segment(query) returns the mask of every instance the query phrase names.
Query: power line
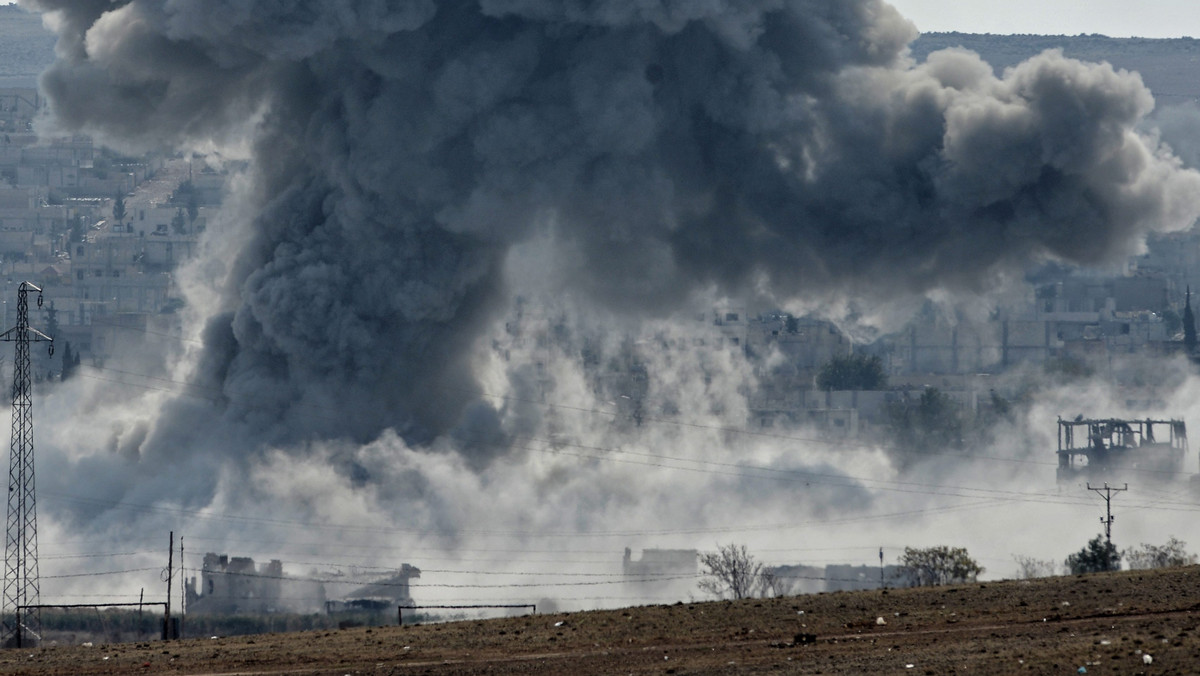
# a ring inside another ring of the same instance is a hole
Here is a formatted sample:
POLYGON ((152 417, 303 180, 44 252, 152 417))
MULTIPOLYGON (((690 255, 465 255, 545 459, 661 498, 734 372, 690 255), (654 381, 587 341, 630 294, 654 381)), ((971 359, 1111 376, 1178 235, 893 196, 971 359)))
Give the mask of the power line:
MULTIPOLYGON (((575 577, 598 578, 625 578, 626 574, 617 572, 613 573, 561 572, 531 571, 462 570, 431 568, 420 568, 421 574, 463 575, 492 577, 496 576, 533 577, 575 577)), ((397 572, 399 569, 374 566, 354 566, 329 562, 309 562, 279 561, 287 564, 297 566, 326 567, 341 569, 346 568, 354 568, 364 571, 373 571, 357 573, 356 578, 360 580, 376 579, 380 575, 397 572)), ((656 578, 660 577, 665 578, 674 574, 664 573, 643 573, 643 577, 656 578)), ((256 576, 256 573, 243 573, 248 576, 256 576)), ((619 560, 613 559, 612 564, 619 564, 619 560)), ((203 558, 199 555, 190 555, 194 558, 203 558)), ((285 577, 282 579, 297 579, 290 577, 285 577)), ((219 574, 232 574, 222 572, 219 574)))
POLYGON ((55 555, 42 555, 40 560, 55 560, 70 559, 93 558, 106 558, 132 556, 151 554, 156 553, 149 551, 138 551, 136 552, 116 552, 94 553, 65 554, 55 555))
MULTIPOLYGON (((586 537, 631 537, 736 532, 755 530, 779 530, 814 525, 843 524, 918 515, 971 507, 969 504, 851 517, 841 519, 770 524, 739 524, 693 528, 673 528, 650 530, 595 531, 571 531, 475 529, 458 529, 454 532, 503 537, 571 538, 586 537)), ((370 534, 407 533, 438 535, 440 531, 425 527, 379 527, 233 515, 194 510, 49 494, 57 499, 140 511, 189 516, 197 519, 272 525, 291 528, 318 529, 333 529, 341 532, 370 534)), ((893 489, 898 492, 955 497, 967 499, 986 499, 995 501, 1077 505, 1086 504, 1084 497, 1054 496, 1044 493, 1027 493, 963 487, 952 487, 956 492, 939 490, 893 489), (973 495, 970 491, 981 492, 986 495, 973 495)), ((1193 512, 1200 511, 1200 505, 1189 502, 1161 500, 1154 505, 1157 510, 1193 512)))
POLYGON ((625 578, 617 580, 564 582, 489 584, 430 583, 372 581, 365 579, 343 579, 327 576, 296 576, 264 574, 247 572, 219 571, 219 575, 290 581, 309 582, 327 584, 390 587, 457 589, 492 589, 515 588, 568 587, 579 587, 637 583, 655 583, 675 580, 694 579, 703 575, 701 573, 689 574, 673 574, 650 577, 625 578))
MULTIPOLYGON (((596 531, 503 530, 497 529, 455 529, 456 533, 502 537, 572 538, 595 537, 629 537, 738 532, 757 530, 778 530, 810 525, 832 525, 904 517, 958 509, 966 506, 946 506, 855 517, 775 524, 737 524, 697 528, 682 528, 646 530, 596 531)), ((345 533, 374 534, 410 533, 439 535, 441 531, 420 527, 379 527, 231 515, 179 508, 171 508, 131 503, 54 495, 58 499, 81 502, 85 504, 101 504, 119 508, 176 515, 186 515, 198 519, 270 525, 292 528, 334 530, 345 533)), ((1030 501, 1054 504, 1081 504, 1077 501, 1049 500, 1034 500, 1039 494, 1029 494, 1022 496, 992 497, 991 500, 1011 501, 1023 497, 1030 501)), ((972 498, 978 496, 958 495, 954 497, 972 498)))
MULTIPOLYGON (((701 473, 808 483, 814 483, 851 488, 872 488, 876 490, 903 493, 917 493, 929 495, 943 495, 951 497, 976 497, 980 496, 944 493, 928 490, 910 490, 888 486, 911 486, 929 489, 935 488, 940 489, 1027 496, 1032 494, 994 489, 950 486, 826 473, 800 469, 778 468, 740 463, 730 463, 668 456, 592 446, 554 440, 543 440, 530 437, 530 439, 552 444, 551 448, 522 447, 526 450, 546 453, 656 467, 701 473), (650 459, 692 463, 696 464, 761 472, 767 476, 751 474, 746 471, 727 471, 690 467, 679 467, 657 463, 612 458, 610 454, 621 454, 650 459), (559 450, 556 446, 563 446, 603 452, 609 454, 604 456, 579 453, 569 453, 559 450), (859 486, 866 483, 883 484, 875 486, 859 486)), ((1050 497, 1045 492, 1039 495, 1050 497)))
POLYGON ((42 576, 42 579, 63 579, 105 576, 120 575, 150 571, 161 570, 161 566, 156 567, 150 567, 116 570, 93 572, 67 574, 49 575, 42 576))

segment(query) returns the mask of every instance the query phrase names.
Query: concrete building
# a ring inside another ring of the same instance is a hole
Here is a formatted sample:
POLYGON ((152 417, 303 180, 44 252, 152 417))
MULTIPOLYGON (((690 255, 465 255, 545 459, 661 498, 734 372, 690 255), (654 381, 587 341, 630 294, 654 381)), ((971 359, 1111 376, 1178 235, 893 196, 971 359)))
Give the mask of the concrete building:
POLYGON ((322 583, 284 577, 281 561, 277 560, 258 566, 248 557, 230 557, 207 552, 204 559, 198 588, 195 576, 186 582, 186 612, 190 614, 260 614, 284 612, 310 613, 323 610, 326 599, 322 583))
POLYGON ((631 550, 625 547, 622 569, 625 580, 626 593, 645 602, 665 603, 693 598, 697 589, 699 566, 699 551, 692 549, 642 549, 641 559, 633 559, 631 550))
POLYGON ((837 357, 844 357, 852 354, 852 344, 849 338, 832 323, 824 320, 796 317, 780 312, 764 313, 745 323, 742 331, 748 355, 764 357, 772 350, 777 350, 796 378, 808 380, 807 386, 811 386, 811 379, 824 364, 837 357))
POLYGON ((0 131, 11 132, 24 128, 26 122, 37 116, 46 103, 36 88, 16 88, 0 88, 0 131))
POLYGON ((643 549, 641 559, 633 560, 631 548, 625 548, 622 571, 627 578, 649 578, 669 576, 694 576, 698 570, 698 551, 693 549, 643 549))
POLYGON ((770 568, 770 571, 778 581, 778 586, 784 595, 815 594, 826 591, 825 571, 823 567, 800 565, 778 565, 770 568))
POLYGON ((194 577, 186 581, 185 589, 187 614, 214 614, 331 613, 365 611, 394 613, 397 605, 413 605, 410 580, 420 577, 420 569, 404 563, 394 574, 378 577, 369 583, 356 588, 340 598, 329 599, 323 579, 327 577, 341 585, 340 575, 321 576, 321 579, 288 576, 284 573, 282 563, 276 559, 258 566, 251 558, 206 553, 199 580, 194 577))
POLYGON ((396 573, 355 589, 346 594, 345 598, 327 601, 325 607, 327 613, 334 613, 364 611, 393 613, 400 605, 415 605, 411 592, 411 580, 420 578, 421 572, 418 568, 405 563, 396 573))
POLYGON ((902 587, 909 586, 904 574, 905 568, 894 565, 880 566, 826 565, 825 570, 826 591, 853 591, 875 589, 886 587, 902 587))

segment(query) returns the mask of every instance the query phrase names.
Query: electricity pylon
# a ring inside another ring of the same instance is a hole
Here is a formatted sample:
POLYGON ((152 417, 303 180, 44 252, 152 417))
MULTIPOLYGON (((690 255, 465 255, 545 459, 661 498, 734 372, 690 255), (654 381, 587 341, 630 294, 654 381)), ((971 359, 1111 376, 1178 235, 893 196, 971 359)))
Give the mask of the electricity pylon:
POLYGON ((33 607, 39 604, 39 585, 34 463, 30 342, 48 342, 50 355, 54 353, 52 338, 28 325, 28 292, 37 291, 37 307, 43 304, 41 289, 26 281, 18 286, 17 326, 0 335, 0 340, 16 343, 12 389, 12 430, 9 465, 7 528, 3 593, 3 608, 5 644, 21 648, 25 643, 24 634, 29 633, 36 639, 40 637, 40 613, 33 607))

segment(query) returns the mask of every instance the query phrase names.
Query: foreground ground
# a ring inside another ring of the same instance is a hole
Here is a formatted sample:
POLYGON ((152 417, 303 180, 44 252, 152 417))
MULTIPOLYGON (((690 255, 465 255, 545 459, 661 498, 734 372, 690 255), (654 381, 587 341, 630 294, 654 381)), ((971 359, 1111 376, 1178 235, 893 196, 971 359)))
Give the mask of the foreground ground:
POLYGON ((1086 674, 1192 674, 1200 672, 1200 566, 1160 571, 1143 571, 933 588, 823 594, 775 599, 685 604, 440 624, 140 643, 0 651, 0 674, 407 674, 620 673, 989 674, 1037 673, 1086 674))

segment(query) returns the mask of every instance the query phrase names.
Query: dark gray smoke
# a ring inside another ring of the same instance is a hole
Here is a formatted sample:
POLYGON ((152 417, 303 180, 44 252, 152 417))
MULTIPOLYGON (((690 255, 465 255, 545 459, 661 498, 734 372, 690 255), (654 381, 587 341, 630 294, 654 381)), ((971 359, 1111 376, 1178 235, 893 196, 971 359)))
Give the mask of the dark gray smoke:
POLYGON ((905 55, 914 27, 880 0, 764 0, 757 2, 670 0, 375 0, 369 1, 25 0, 49 15, 60 36, 59 61, 42 79, 55 125, 133 147, 221 145, 252 129, 255 233, 230 264, 224 313, 212 318, 201 375, 222 390, 228 413, 281 440, 329 436, 366 440, 391 427, 418 444, 454 430, 459 443, 485 451, 503 440, 498 411, 477 402, 470 358, 483 328, 507 303, 505 258, 514 245, 541 236, 553 242, 546 265, 563 289, 636 312, 673 308, 698 290, 775 300, 865 294, 887 298, 950 288, 978 289, 1032 259, 1102 262, 1136 250, 1147 232, 1189 227, 1200 212, 1200 178, 1135 131, 1154 103, 1138 76, 1045 53, 998 77, 973 54, 954 50, 934 54, 918 68, 905 55))

